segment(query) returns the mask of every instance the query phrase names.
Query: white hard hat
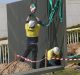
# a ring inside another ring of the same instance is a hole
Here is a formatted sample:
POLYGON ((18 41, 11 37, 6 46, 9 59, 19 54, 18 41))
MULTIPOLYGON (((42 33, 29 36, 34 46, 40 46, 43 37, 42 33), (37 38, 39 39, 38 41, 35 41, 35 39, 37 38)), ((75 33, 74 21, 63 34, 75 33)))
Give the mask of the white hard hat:
POLYGON ((29 23, 29 27, 34 27, 36 23, 34 20, 30 20, 29 23))
POLYGON ((54 47, 53 49, 52 47, 52 52, 53 50, 54 54, 58 55, 60 53, 60 49, 58 47, 54 47))

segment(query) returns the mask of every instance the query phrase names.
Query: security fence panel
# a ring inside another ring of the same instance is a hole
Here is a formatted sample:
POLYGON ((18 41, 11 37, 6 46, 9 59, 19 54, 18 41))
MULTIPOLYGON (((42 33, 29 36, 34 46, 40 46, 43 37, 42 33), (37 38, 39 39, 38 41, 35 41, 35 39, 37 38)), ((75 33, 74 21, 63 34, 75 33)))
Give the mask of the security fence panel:
MULTIPOLYGON (((26 17, 30 14, 30 10, 29 7, 32 2, 32 0, 23 0, 21 1, 8 4, 7 5, 7 14, 8 18, 7 16, 8 24, 8 34, 9 44, 10 54, 11 58, 10 56, 10 61, 14 60, 15 58, 15 56, 16 54, 23 55, 23 54, 26 49, 26 41, 25 30, 24 26, 25 28, 25 23, 26 17)), ((62 58, 65 54, 64 53, 66 50, 66 42, 65 38, 66 32, 66 21, 65 17, 66 19, 65 14, 66 14, 65 9, 65 0, 61 0, 60 1, 62 1, 62 4, 61 5, 63 10, 59 10, 59 6, 56 10, 57 10, 54 15, 52 22, 49 27, 44 27, 46 26, 42 27, 42 28, 39 35, 38 51, 38 58, 36 59, 40 60, 45 54, 46 50, 50 49, 48 48, 53 48, 54 46, 58 46, 60 48, 61 52, 61 56, 62 58), (62 22, 60 22, 60 19, 62 18, 62 22), (60 11, 62 11, 61 13, 60 15, 60 11), (63 18, 61 17, 63 16, 63 18)), ((49 10, 49 4, 48 6, 49 0, 33 0, 34 4, 35 2, 37 6, 37 13, 35 13, 43 22, 48 23, 49 13, 51 11, 51 7, 49 10)), ((55 2, 51 2, 53 3, 53 8, 54 6, 56 2, 56 1, 59 1, 60 0, 53 0, 51 1, 55 1, 55 2)), ((31 55, 29 57, 31 60, 31 55)), ((39 63, 38 64, 39 66, 39 63)))
POLYGON ((26 15, 27 10, 26 12, 27 9, 27 6, 21 1, 18 2, 14 2, 14 3, 7 4, 7 14, 8 18, 7 16, 8 22, 8 34, 9 44, 10 54, 11 58, 10 56, 10 61, 14 60, 16 52, 17 53, 23 54, 22 53, 24 52, 25 48, 25 35, 24 26, 26 17, 25 19, 26 15))
POLYGON ((0 63, 9 63, 9 56, 10 58, 9 53, 9 49, 8 44, 8 40, 4 40, 0 41, 0 63))

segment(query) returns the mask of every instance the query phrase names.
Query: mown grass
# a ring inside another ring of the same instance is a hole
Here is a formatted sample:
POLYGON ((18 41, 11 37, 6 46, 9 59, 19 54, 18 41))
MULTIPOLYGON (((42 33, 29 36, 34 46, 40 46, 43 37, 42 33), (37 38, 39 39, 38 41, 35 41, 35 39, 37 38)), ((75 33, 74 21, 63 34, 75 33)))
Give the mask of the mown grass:
POLYGON ((78 71, 73 70, 69 69, 65 69, 67 70, 58 71, 53 74, 53 73, 42 74, 45 75, 80 75, 80 70, 78 71))
POLYGON ((54 75, 80 75, 80 70, 78 71, 73 70, 69 69, 68 69, 61 71, 57 72, 56 71, 54 75))

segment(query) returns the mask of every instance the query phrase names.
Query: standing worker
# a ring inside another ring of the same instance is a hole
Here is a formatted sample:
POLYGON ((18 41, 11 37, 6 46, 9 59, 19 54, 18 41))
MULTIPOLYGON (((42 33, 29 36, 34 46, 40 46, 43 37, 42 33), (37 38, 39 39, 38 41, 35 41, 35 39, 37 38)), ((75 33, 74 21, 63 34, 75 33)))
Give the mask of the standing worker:
MULTIPOLYGON (((30 9, 31 13, 29 15, 26 20, 25 28, 27 40, 27 48, 23 56, 26 57, 28 56, 31 51, 32 51, 32 60, 35 61, 37 60, 38 46, 37 47, 39 33, 41 27, 41 23, 38 17, 35 16, 36 10, 37 9, 35 4, 34 3, 30 5, 30 9)), ((36 62, 35 62, 33 63, 32 64, 32 68, 36 69, 36 62)))
POLYGON ((61 65, 61 61, 60 60, 52 59, 53 58, 60 58, 60 49, 57 47, 55 47, 53 48, 49 50, 48 50, 47 54, 47 58, 48 62, 51 66, 54 66, 61 65))
MULTIPOLYGON (((41 26, 40 24, 37 24, 37 22, 33 20, 30 20, 28 24, 27 22, 25 25, 25 28, 27 40, 27 48, 23 55, 25 57, 27 57, 32 50, 32 60, 35 61, 37 60, 37 56, 38 48, 37 46, 39 33, 41 26)), ((36 62, 33 62, 32 64, 32 68, 36 69, 36 62)), ((21 61, 24 61, 22 58, 21 61)))
MULTIPOLYGON (((31 4, 30 7, 31 14, 27 17, 25 27, 26 35, 27 39, 26 43, 27 41, 27 48, 23 55, 23 57, 26 57, 27 59, 27 57, 32 50, 32 60, 35 61, 37 60, 37 55, 38 49, 37 45, 38 41, 39 33, 41 26, 44 26, 41 21, 40 21, 38 17, 35 16, 36 8, 35 4, 31 4)), ((36 69, 36 62, 33 62, 32 64, 32 68, 36 69)), ((24 59, 22 59, 20 60, 24 62, 24 59)))

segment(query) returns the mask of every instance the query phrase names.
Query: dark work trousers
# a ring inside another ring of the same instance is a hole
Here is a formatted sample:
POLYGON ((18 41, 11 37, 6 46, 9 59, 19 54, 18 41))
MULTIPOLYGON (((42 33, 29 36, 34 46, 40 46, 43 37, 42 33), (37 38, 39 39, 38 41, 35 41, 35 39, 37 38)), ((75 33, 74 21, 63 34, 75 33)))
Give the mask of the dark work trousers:
MULTIPOLYGON (((37 55, 38 49, 37 44, 28 44, 27 47, 26 51, 24 52, 23 57, 26 57, 27 59, 27 57, 30 53, 31 51, 32 53, 32 62, 33 60, 34 61, 38 60, 37 59, 37 55)), ((36 62, 33 63, 33 62, 32 63, 32 68, 36 69, 36 62)), ((23 59, 23 61, 24 61, 24 60, 23 59)))

